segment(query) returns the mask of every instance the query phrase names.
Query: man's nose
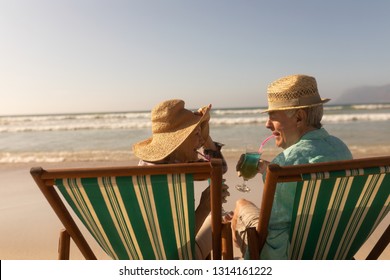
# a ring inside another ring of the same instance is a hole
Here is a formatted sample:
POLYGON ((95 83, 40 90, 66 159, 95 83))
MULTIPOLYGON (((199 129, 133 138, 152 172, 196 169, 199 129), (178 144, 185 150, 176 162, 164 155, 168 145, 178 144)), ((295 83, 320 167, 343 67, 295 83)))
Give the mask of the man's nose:
POLYGON ((265 128, 272 129, 273 125, 271 121, 269 120, 271 119, 268 119, 265 126, 267 127, 265 128))

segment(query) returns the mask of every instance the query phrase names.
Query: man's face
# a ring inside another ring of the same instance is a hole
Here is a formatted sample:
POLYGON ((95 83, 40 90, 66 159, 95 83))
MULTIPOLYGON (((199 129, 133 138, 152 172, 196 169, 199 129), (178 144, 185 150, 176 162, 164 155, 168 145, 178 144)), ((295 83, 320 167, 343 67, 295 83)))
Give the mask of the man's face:
POLYGON ((299 131, 298 131, 296 114, 293 114, 293 116, 289 117, 286 115, 285 111, 273 111, 268 113, 269 114, 269 118, 266 123, 266 127, 271 130, 274 136, 275 136, 275 140, 276 146, 285 149, 296 143, 300 138, 299 131))

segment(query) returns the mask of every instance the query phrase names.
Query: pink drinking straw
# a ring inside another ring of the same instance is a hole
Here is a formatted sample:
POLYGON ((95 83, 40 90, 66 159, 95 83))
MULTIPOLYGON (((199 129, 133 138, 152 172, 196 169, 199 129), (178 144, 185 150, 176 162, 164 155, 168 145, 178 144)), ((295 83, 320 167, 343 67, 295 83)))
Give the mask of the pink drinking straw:
POLYGON ((258 151, 260 152, 258 153, 262 153, 263 146, 271 139, 275 137, 275 135, 271 135, 269 136, 264 140, 263 141, 260 146, 258 151))
POLYGON ((202 153, 196 150, 197 153, 202 156, 205 160, 210 161, 210 157, 211 156, 205 155, 202 153))

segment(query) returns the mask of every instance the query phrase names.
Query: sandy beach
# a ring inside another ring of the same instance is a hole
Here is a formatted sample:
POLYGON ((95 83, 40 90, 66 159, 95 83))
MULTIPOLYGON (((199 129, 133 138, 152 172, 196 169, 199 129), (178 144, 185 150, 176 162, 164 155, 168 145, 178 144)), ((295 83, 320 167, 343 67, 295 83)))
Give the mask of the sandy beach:
MULTIPOLYGON (((136 159, 125 162, 79 162, 45 163, 0 164, 0 259, 17 260, 51 260, 57 258, 57 251, 58 235, 62 226, 30 175, 29 171, 32 166, 41 166, 45 168, 55 167, 90 166, 132 165, 137 163, 136 159)), ((224 206, 225 210, 233 210, 236 199, 243 197, 259 203, 261 196, 262 184, 259 175, 251 180, 252 191, 246 194, 238 192, 234 186, 242 180, 236 176, 235 169, 236 157, 228 156, 227 158, 229 169, 225 175, 226 181, 230 188, 231 195, 224 206)), ((362 260, 383 231, 385 225, 390 224, 390 216, 389 214, 377 230, 355 257, 362 260)), ((87 233, 87 238, 99 259, 109 259, 106 255, 87 233)), ((72 242, 71 253, 71 259, 84 259, 72 242)), ((379 259, 390 260, 390 245, 379 259)), ((270 158, 273 156, 264 154, 265 158, 270 158)), ((195 195, 199 197, 201 189, 195 195)), ((236 257, 239 257, 236 250, 236 257)), ((357 157, 362 155, 353 155, 357 157)))

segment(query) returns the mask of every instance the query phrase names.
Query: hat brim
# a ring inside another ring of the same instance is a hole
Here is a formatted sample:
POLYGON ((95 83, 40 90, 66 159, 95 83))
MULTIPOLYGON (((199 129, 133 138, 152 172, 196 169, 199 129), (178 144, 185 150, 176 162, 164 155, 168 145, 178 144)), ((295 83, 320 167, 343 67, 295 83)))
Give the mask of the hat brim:
MULTIPOLYGON (((168 133, 161 133, 155 134, 151 137, 143 141, 137 143, 133 145, 133 151, 136 156, 142 160, 152 162, 161 161, 169 155, 178 147, 182 144, 195 129, 200 123, 206 119, 206 115, 198 116, 194 114, 194 123, 189 125, 185 128, 172 132, 168 133), (196 116, 200 119, 195 120, 196 116)), ((201 136, 205 137, 204 135, 201 136)))
POLYGON ((325 99, 321 99, 321 102, 319 103, 306 105, 298 106, 290 106, 277 108, 273 108, 262 111, 261 113, 264 113, 276 111, 282 111, 286 110, 299 109, 313 107, 321 105, 330 101, 331 100, 327 98, 325 99))

